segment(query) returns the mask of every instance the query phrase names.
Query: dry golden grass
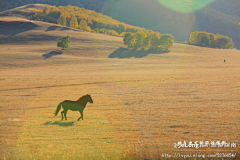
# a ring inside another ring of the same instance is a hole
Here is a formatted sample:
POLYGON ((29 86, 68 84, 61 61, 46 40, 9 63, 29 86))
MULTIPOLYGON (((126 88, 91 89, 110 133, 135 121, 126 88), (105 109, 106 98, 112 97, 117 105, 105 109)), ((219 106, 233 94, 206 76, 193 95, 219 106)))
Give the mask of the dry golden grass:
POLYGON ((218 150, 222 153, 239 153, 239 113, 240 99, 239 95, 240 79, 239 68, 240 50, 224 50, 203 48, 181 44, 176 44, 169 54, 151 54, 142 58, 132 58, 112 59, 107 57, 122 45, 122 38, 71 30, 62 31, 58 29, 50 31, 45 31, 49 26, 42 22, 33 22, 39 26, 35 29, 22 32, 16 35, 18 39, 36 36, 22 45, 16 38, 16 45, 4 44, 0 45, 0 94, 0 126, 0 159, 163 159, 162 154, 192 154, 201 153, 205 155, 219 153, 212 150, 218 150), (88 104, 84 112, 84 120, 78 122, 79 113, 68 111, 68 121, 60 121, 60 115, 54 118, 53 113, 60 102, 66 99, 73 100, 86 93, 91 94, 94 104, 88 104), (181 150, 192 150, 188 152, 181 152, 173 146, 179 141, 224 141, 237 143, 237 148, 205 148, 209 151, 198 152, 202 149, 181 148, 181 150), (61 55, 54 55, 48 59, 42 56, 58 50, 54 39, 69 34, 72 38, 72 43, 69 49, 63 50, 61 55), (38 41, 38 37, 46 36, 45 40, 38 41), (54 37, 48 41, 47 37, 54 37), (222 63, 225 58, 227 63, 222 63))

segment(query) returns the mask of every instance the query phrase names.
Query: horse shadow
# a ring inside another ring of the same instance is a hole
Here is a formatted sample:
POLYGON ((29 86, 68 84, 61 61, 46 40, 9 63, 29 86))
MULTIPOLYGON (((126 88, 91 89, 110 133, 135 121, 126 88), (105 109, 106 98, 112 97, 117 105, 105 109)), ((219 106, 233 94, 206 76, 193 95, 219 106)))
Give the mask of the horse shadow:
POLYGON ((56 121, 54 122, 50 121, 43 124, 46 125, 57 125, 63 127, 75 126, 74 125, 75 122, 68 122, 56 121))
POLYGON ((150 54, 160 54, 169 53, 169 50, 158 50, 150 49, 146 50, 142 49, 138 50, 139 49, 132 49, 120 47, 121 48, 119 48, 109 55, 108 58, 119 58, 119 59, 135 57, 136 58, 141 58, 146 56, 150 54))
POLYGON ((42 56, 46 59, 53 57, 51 56, 61 55, 62 53, 62 51, 52 51, 49 53, 43 54, 42 56))

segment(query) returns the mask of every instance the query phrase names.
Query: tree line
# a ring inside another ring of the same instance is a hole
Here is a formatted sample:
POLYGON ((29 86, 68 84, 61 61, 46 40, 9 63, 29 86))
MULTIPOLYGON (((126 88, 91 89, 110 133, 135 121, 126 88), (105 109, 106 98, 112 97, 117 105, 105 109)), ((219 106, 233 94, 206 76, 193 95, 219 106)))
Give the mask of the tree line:
POLYGON ((143 28, 134 26, 123 23, 113 19, 112 18, 97 12, 74 6, 69 5, 67 6, 58 6, 60 7, 52 6, 46 7, 45 9, 41 10, 35 10, 34 20, 44 21, 52 23, 56 23, 61 25, 68 26, 73 28, 77 28, 88 31, 92 32, 101 33, 112 35, 118 35, 122 36, 123 31, 124 32, 132 32, 134 33, 139 31, 146 30, 143 28))
MULTIPOLYGON (((35 14, 34 16, 35 20, 46 21, 52 23, 56 23, 64 26, 68 26, 73 28, 77 28, 91 32, 100 33, 111 35, 124 36, 123 43, 129 47, 127 48, 144 49, 161 49, 162 51, 166 51, 172 48, 174 41, 174 37, 170 34, 161 34, 157 32, 143 28, 126 24, 113 19, 112 18, 97 12, 74 6, 69 5, 67 6, 60 6, 58 7, 54 6, 50 6, 46 7, 42 10, 35 10, 35 14)), ((234 47, 234 43, 233 43, 231 38, 218 34, 215 35, 211 33, 203 32, 196 31, 191 33, 189 39, 190 44, 206 47, 217 48, 230 49, 234 47)))
POLYGON ((194 45, 206 47, 213 48, 228 49, 232 49, 234 47, 234 43, 231 38, 218 34, 214 35, 213 33, 209 33, 205 32, 195 31, 197 32, 193 32, 190 34, 189 43, 194 45))
POLYGON ((134 33, 129 33, 131 32, 125 33, 123 40, 124 45, 127 45, 129 49, 130 48, 139 49, 139 48, 144 49, 153 49, 155 50, 159 49, 162 51, 166 51, 173 47, 174 39, 174 37, 170 34, 161 34, 158 32, 154 32, 150 30, 145 30, 147 31, 141 31, 134 33))
POLYGON ((97 12, 74 6, 69 5, 67 6, 58 6, 60 7, 53 6, 49 6, 41 10, 35 10, 35 14, 34 16, 35 20, 44 21, 52 23, 56 23, 60 25, 67 26, 74 28, 77 28, 91 32, 102 33, 110 35, 124 36, 123 43, 130 48, 139 49, 139 48, 144 49, 161 49, 161 51, 166 51, 173 47, 174 37, 170 34, 160 34, 159 32, 155 32, 151 30, 147 30, 144 28, 139 27, 126 24, 113 19, 112 18, 97 12))

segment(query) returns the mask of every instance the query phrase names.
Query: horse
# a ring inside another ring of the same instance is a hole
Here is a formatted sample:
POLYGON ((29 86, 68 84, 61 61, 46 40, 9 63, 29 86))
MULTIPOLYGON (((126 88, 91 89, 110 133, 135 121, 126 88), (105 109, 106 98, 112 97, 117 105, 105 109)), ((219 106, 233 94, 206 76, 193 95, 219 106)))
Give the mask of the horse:
POLYGON ((82 118, 83 121, 83 111, 85 107, 88 102, 93 103, 93 101, 90 95, 87 94, 82 96, 75 101, 67 100, 64 101, 59 104, 55 112, 55 116, 57 116, 57 115, 60 110, 62 106, 63 110, 61 113, 62 117, 62 121, 63 120, 65 116, 65 120, 67 120, 67 119, 66 115, 68 110, 77 111, 79 111, 81 115, 82 116, 78 118, 78 121, 82 118), (64 117, 63 116, 64 114, 64 117))

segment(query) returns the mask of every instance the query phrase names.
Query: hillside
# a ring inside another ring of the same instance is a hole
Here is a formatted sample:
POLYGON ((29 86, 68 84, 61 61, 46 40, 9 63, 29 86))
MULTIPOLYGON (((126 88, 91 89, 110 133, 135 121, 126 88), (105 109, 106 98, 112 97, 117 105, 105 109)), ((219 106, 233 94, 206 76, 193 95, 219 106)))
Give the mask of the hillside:
POLYGON ((216 34, 217 33, 227 36, 231 37, 235 43, 235 47, 239 49, 240 47, 239 29, 238 22, 240 22, 240 13, 239 15, 240 2, 235 0, 230 2, 228 1, 219 1, 217 0, 210 5, 202 9, 192 13, 182 13, 177 11, 171 10, 161 5, 156 1, 152 1, 152 3, 146 0, 121 0, 116 3, 113 8, 108 14, 113 18, 129 24, 144 27, 147 29, 152 29, 161 33, 171 33, 174 37, 176 41, 184 41, 189 39, 189 36, 192 31, 205 31, 216 34))
MULTIPOLYGON (((122 41, 123 37, 104 35, 106 34, 93 33, 73 28, 45 22, 30 20, 25 18, 4 16, 5 17, 0 17, 0 44, 5 45, 38 45, 42 46, 47 44, 49 47, 43 52, 47 52, 41 56, 44 58, 49 58, 54 57, 60 55, 66 55, 84 57, 114 58, 129 58, 133 57, 140 58, 145 57, 149 55, 153 55, 158 54, 154 51, 148 51, 144 52, 135 50, 129 50, 124 46, 122 41), (71 37, 71 43, 70 48, 60 51, 56 46, 57 39, 62 36, 67 36, 67 35, 71 37)), ((173 48, 170 53, 172 52, 177 55, 179 50, 181 50, 184 48, 192 48, 193 46, 182 44, 174 43, 173 48)), ((220 50, 214 49, 209 49, 207 48, 203 50, 216 51, 220 50)), ((11 62, 11 58, 13 58, 16 56, 10 57, 6 55, 9 59, 8 62, 11 62)), ((197 47, 193 50, 197 51, 198 49, 202 50, 201 47, 197 47)), ((6 64, 3 60, 1 64, 6 64)), ((225 52, 225 49, 220 51, 225 52)), ((236 52, 234 51, 226 51, 229 52, 236 52)), ((15 14, 15 10, 13 13, 15 14)), ((221 58, 224 59, 224 57, 221 58)))
MULTIPOLYGON (((239 144, 239 78, 239 65, 240 51, 235 49, 214 49, 176 43, 169 53, 162 54, 150 53, 140 55, 141 51, 130 52, 122 43, 122 37, 93 33, 49 23, 30 20, 18 17, 0 17, 0 35, 1 39, 0 48, 0 117, 0 147, 0 154, 3 159, 102 159, 157 159, 166 153, 174 155, 179 148, 174 148, 173 144, 181 141, 214 141, 219 140, 239 144), (54 117, 53 113, 59 103, 67 99, 74 100, 86 93, 91 94, 94 104, 87 104, 84 113, 84 120, 78 121, 79 113, 71 111, 67 113, 68 120, 61 121, 61 115, 54 117), (69 49, 62 50, 56 47, 57 38, 68 35, 72 37, 69 49)), ((217 148, 222 153, 231 153, 239 160, 239 145, 235 148, 217 148)), ((191 147, 189 152, 183 154, 215 154, 215 151, 202 151, 191 147)))
MULTIPOLYGON (((109 16, 119 21, 124 22, 131 25, 143 27, 147 29, 151 29, 155 31, 159 31, 161 33, 169 33, 174 36, 176 41, 188 41, 190 33, 193 31, 205 31, 210 32, 215 34, 218 33, 229 37, 233 39, 236 48, 240 49, 240 41, 239 34, 240 32, 237 24, 240 22, 240 12, 239 14, 240 2, 237 0, 226 1, 224 0, 216 0, 208 6, 200 10, 193 13, 188 13, 188 14, 175 11, 169 9, 160 4, 157 0, 113 0, 93 0, 87 3, 81 0, 79 1, 75 1, 71 0, 67 3, 60 1, 56 0, 54 1, 36 0, 35 3, 44 3, 57 6, 62 5, 71 5, 78 6, 97 11, 109 16)), ((23 1, 20 3, 14 2, 10 1, 5 1, 0 8, 4 10, 18 6, 31 3, 27 1, 23 1)))
POLYGON ((60 7, 46 5, 42 4, 30 4, 27 5, 8 10, 6 11, 0 12, 0 16, 11 16, 27 18, 27 19, 34 20, 43 21, 58 24, 69 27, 76 28, 96 33, 102 33, 110 35, 121 36, 126 32, 130 32, 145 31, 145 29, 137 26, 134 26, 123 23, 101 13, 100 13, 75 6, 67 5, 69 6, 58 6, 60 7))
POLYGON ((0 16, 7 16, 16 17, 29 18, 34 15, 34 10, 39 10, 43 9, 47 6, 49 5, 43 4, 28 4, 30 5, 26 5, 18 7, 4 11, 0 12, 0 16))
POLYGON ((5 45, 21 45, 52 44, 52 46, 44 52, 52 54, 50 53, 52 52, 61 50, 57 46, 57 39, 62 36, 70 36, 72 42, 69 49, 61 51, 64 54, 71 55, 87 57, 102 57, 102 56, 106 57, 112 52, 121 46, 123 46, 122 41, 122 37, 110 36, 102 34, 96 33, 92 33, 78 29, 74 29, 72 28, 50 23, 38 21, 34 21, 23 18, 15 17, 0 17, 0 44, 5 45))
MULTIPOLYGON (((87 9, 93 10, 99 12, 101 12, 102 9, 106 3, 107 2, 111 2, 112 0, 87 0, 89 1, 83 0, 69 0, 65 1, 61 0, 50 0, 52 1, 44 0, 6 0, 0 0, 0 12, 6 10, 12 9, 17 7, 29 4, 37 4, 37 3, 53 5, 60 6, 66 6, 70 4, 70 5, 75 6, 83 7, 87 9)), ((116 0, 113 0, 114 1, 116 0)))

